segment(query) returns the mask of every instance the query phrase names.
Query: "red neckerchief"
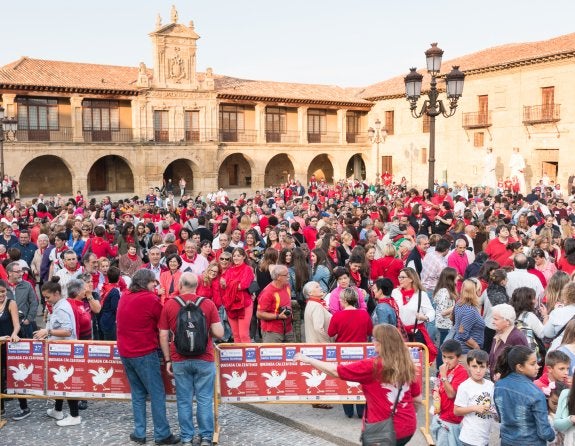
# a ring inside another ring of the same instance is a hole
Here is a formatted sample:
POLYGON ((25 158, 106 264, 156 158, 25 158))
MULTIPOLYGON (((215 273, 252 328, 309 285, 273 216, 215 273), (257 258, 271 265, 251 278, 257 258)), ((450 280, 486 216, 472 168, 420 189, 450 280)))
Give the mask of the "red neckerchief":
POLYGON ((403 289, 400 289, 402 295, 403 301, 403 305, 407 305, 407 304, 413 295, 415 291, 415 289, 412 289, 408 290, 401 288, 403 289))
POLYGON ((308 299, 308 302, 311 301, 321 304, 323 307, 327 309, 326 302, 323 298, 319 298, 314 296, 310 296, 308 299))
POLYGON ((137 261, 138 257, 137 254, 132 255, 132 254, 127 253, 127 257, 132 261, 137 261))
POLYGON ((330 248, 328 251, 328 253, 334 264, 338 264, 339 262, 337 249, 335 248, 330 248))
POLYGON ((134 243, 135 241, 133 236, 131 235, 126 235, 124 238, 127 243, 134 243))
POLYGON ((74 273, 80 269, 80 265, 78 263, 75 269, 70 269, 65 263, 65 269, 71 273, 74 273))
POLYGON ((191 258, 186 255, 185 253, 181 255, 182 260, 187 263, 194 263, 197 257, 197 253, 191 258))
POLYGON ((421 249, 418 246, 417 249, 420 254, 421 259, 423 259, 425 257, 426 253, 426 251, 421 249))
POLYGON ((63 252, 67 250, 69 248, 65 245, 61 248, 56 248, 56 253, 58 254, 63 252))
POLYGON ((350 271, 350 275, 353 280, 358 288, 360 287, 361 283, 361 275, 358 271, 354 273, 355 272, 350 271))

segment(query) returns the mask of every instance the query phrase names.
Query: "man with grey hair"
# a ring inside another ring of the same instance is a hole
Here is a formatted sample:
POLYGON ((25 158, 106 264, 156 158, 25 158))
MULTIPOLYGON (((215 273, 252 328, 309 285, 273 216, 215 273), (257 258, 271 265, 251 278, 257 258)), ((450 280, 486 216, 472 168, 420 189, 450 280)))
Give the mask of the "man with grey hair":
POLYGON ((77 255, 74 250, 67 250, 62 253, 62 257, 64 268, 59 270, 54 274, 60 278, 59 282, 62 288, 62 295, 65 299, 68 297, 67 290, 67 284, 73 279, 78 278, 79 275, 83 273, 83 268, 79 264, 78 260, 77 255))
POLYGON ((21 264, 17 261, 7 264, 6 271, 8 275, 7 288, 7 298, 15 301, 20 315, 20 323, 21 327, 19 337, 30 339, 33 337, 33 332, 37 330, 35 321, 38 304, 38 300, 34 290, 29 282, 22 280, 23 270, 21 264))
POLYGON ((375 248, 375 254, 374 259, 384 258, 384 246, 383 241, 379 239, 377 234, 375 230, 370 229, 366 231, 365 238, 368 244, 372 244, 375 248))
POLYGON ((430 245, 428 236, 424 234, 421 234, 416 237, 416 245, 411 251, 406 261, 406 267, 413 268, 420 276, 422 271, 422 262, 428 249, 430 245))
POLYGON ((272 343, 295 342, 292 323, 291 297, 288 268, 284 265, 275 265, 270 271, 272 282, 263 289, 258 297, 258 306, 256 315, 261 321, 262 337, 263 343, 272 343))
POLYGON ((197 276, 193 273, 185 272, 180 276, 179 285, 181 303, 176 299, 170 299, 165 302, 158 325, 160 332, 160 344, 165 360, 167 373, 174 376, 176 387, 176 395, 179 421, 182 443, 189 444, 196 440, 202 446, 212 445, 214 430, 213 398, 215 373, 214 352, 212 337, 221 338, 224 334, 224 329, 219 317, 217 308, 211 299, 204 298, 197 304, 200 297, 196 293, 198 281, 197 276), (170 333, 175 333, 179 312, 182 307, 182 303, 191 303, 199 305, 199 309, 204 314, 208 331, 208 340, 204 354, 193 356, 187 356, 179 354, 173 342, 170 342, 170 333), (193 417, 193 402, 194 396, 197 402, 196 416, 200 435, 196 434, 193 417))
POLYGON ((507 274, 507 280, 506 289, 508 297, 512 297, 514 291, 518 288, 523 287, 527 287, 531 288, 535 291, 537 300, 537 307, 541 304, 544 294, 544 289, 538 277, 532 274, 527 271, 528 265, 527 255, 520 253, 514 256, 513 261, 515 269, 507 274))
POLYGON ((307 343, 327 343, 332 341, 327 333, 330 321, 332 316, 326 307, 325 295, 319 283, 315 281, 310 281, 304 285, 302 292, 306 301, 306 305, 304 315, 305 339, 307 343))

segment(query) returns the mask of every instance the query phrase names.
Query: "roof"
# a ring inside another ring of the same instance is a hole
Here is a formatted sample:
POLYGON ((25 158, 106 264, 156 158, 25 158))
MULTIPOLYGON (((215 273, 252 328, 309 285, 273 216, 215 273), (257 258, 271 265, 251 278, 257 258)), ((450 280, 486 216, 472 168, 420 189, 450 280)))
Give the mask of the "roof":
POLYGON ((215 78, 217 94, 219 98, 261 100, 294 103, 314 102, 329 103, 343 105, 371 107, 372 103, 361 98, 357 95, 363 89, 357 88, 345 88, 336 86, 279 82, 252 80, 246 80, 227 77, 215 78))
MULTIPOLYGON (((468 75, 484 72, 511 68, 515 66, 529 65, 562 58, 575 57, 575 32, 547 40, 533 42, 508 44, 489 48, 447 61, 443 61, 440 76, 447 74, 455 66, 459 66, 461 71, 468 75)), ((360 93, 360 97, 372 100, 385 97, 389 98, 404 96, 405 92, 404 77, 410 71, 406 69, 404 74, 367 87, 360 93)), ((420 69, 419 73, 424 74, 423 90, 429 89, 429 78, 426 69, 420 69)))
MULTIPOLYGON (((129 67, 45 60, 22 57, 17 61, 0 68, 0 87, 11 88, 57 89, 69 89, 82 91, 99 90, 137 94, 138 90, 136 86, 138 67, 129 67)), ((152 75, 149 69, 147 74, 152 75)))

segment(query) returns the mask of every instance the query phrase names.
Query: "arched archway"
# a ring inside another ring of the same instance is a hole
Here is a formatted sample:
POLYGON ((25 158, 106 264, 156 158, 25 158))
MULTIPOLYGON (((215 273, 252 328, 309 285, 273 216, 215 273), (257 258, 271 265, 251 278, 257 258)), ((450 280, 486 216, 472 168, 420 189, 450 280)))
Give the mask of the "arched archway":
POLYGON ((270 187, 275 186, 288 181, 288 176, 293 179, 295 175, 295 170, 291 160, 287 154, 278 154, 271 158, 265 168, 264 187, 270 187))
POLYGON ((354 179, 365 180, 366 178, 366 166, 361 154, 354 154, 349 160, 346 167, 346 178, 350 178, 354 179))
POLYGON ((163 179, 169 191, 169 185, 170 179, 173 186, 173 190, 177 191, 179 186, 178 185, 181 178, 183 178, 186 182, 186 190, 190 191, 194 189, 193 180, 193 174, 192 161, 185 159, 178 159, 171 162, 164 171, 163 179))
POLYGON ((333 184, 334 180, 334 171, 332 163, 329 158, 327 154, 322 154, 315 157, 310 164, 310 166, 308 169, 308 179, 313 175, 315 175, 315 178, 319 181, 323 179, 326 183, 333 184))
POLYGON ((218 187, 223 188, 247 188, 251 187, 252 177, 252 170, 250 164, 243 154, 238 153, 234 153, 225 158, 219 169, 218 176, 218 187))
POLYGON ((69 168, 61 158, 51 155, 46 155, 35 158, 24 167, 20 176, 19 191, 21 196, 36 196, 41 193, 46 195, 63 194, 73 194, 72 176, 69 168))
POLYGON ((98 159, 92 166, 88 174, 88 193, 99 192, 107 192, 111 193, 124 192, 134 193, 134 179, 132 171, 125 159, 116 155, 110 155, 98 159))

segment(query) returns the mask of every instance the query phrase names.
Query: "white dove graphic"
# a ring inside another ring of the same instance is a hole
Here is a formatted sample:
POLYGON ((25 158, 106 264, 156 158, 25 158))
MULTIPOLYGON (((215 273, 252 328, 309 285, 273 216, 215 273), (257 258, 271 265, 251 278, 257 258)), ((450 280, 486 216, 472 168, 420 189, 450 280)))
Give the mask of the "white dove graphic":
POLYGON ((26 367, 24 363, 19 363, 18 366, 19 367, 9 366, 9 369, 13 372, 12 375, 16 384, 21 381, 25 387, 31 384, 26 383, 26 379, 30 376, 34 369, 33 363, 26 367))
POLYGON ((409 389, 409 385, 404 385, 399 389, 395 386, 387 384, 382 384, 382 387, 388 389, 387 398, 390 403, 390 409, 392 409, 398 395, 398 392, 400 392, 398 400, 398 406, 400 403, 403 407, 405 403, 402 404, 402 401, 406 391, 409 389))
POLYGON ((113 367, 110 367, 108 371, 103 367, 99 367, 97 371, 92 369, 88 370, 89 373, 93 375, 92 380, 94 384, 93 389, 96 390, 98 386, 102 386, 102 390, 111 390, 105 387, 105 383, 111 378, 114 373, 113 367))
POLYGON ((276 370, 272 370, 271 373, 262 373, 261 375, 266 378, 265 382, 267 387, 267 393, 270 394, 272 388, 279 392, 278 387, 287 377, 287 372, 285 369, 280 373, 276 370))
POLYGON ((306 390, 308 394, 311 393, 311 388, 315 388, 319 392, 323 392, 317 388, 326 378, 328 376, 323 372, 320 373, 318 370, 313 369, 310 373, 306 372, 302 372, 301 375, 306 377, 305 381, 308 388, 306 390))
POLYGON ((61 383, 65 389, 70 389, 65 384, 68 379, 73 375, 74 371, 74 367, 72 366, 67 370, 65 366, 61 365, 58 369, 54 368, 48 369, 54 374, 53 378, 55 382, 55 388, 58 389, 58 387, 61 383))
POLYGON ((358 382, 346 381, 347 386, 347 390, 348 394, 354 393, 353 392, 354 390, 358 390, 360 385, 358 382))
POLYGON ((222 374, 226 381, 226 384, 228 388, 228 395, 231 395, 232 390, 237 390, 239 394, 239 388, 246 379, 247 377, 247 372, 244 370, 242 374, 240 374, 235 370, 228 374, 222 374))

